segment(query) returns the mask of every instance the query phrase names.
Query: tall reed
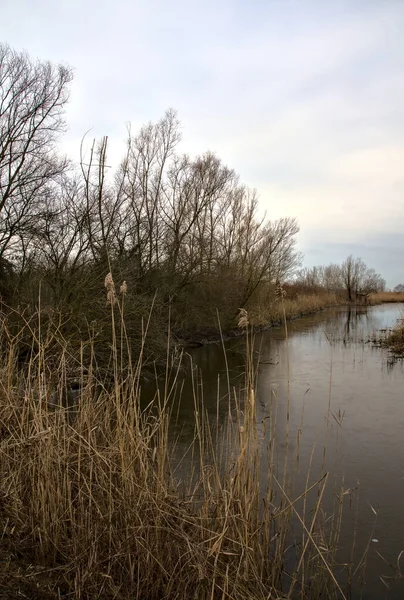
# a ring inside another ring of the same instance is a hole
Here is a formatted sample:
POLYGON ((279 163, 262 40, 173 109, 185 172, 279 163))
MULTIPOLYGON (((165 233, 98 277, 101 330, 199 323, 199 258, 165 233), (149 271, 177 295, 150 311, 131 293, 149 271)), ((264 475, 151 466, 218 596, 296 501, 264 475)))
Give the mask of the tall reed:
MULTIPOLYGON (((113 379, 100 376, 90 335, 75 352, 56 327, 43 328, 40 312, 35 322, 22 316, 22 330, 13 333, 6 317, 2 322, 3 353, 0 375, 0 539, 0 586, 12 597, 23 590, 28 597, 94 599, 223 599, 246 600, 297 598, 345 598, 334 572, 334 552, 338 537, 339 511, 331 528, 323 517, 322 502, 328 478, 326 471, 295 496, 286 470, 277 468, 278 434, 276 419, 277 399, 272 395, 269 419, 257 423, 253 333, 246 312, 242 324, 246 330, 245 384, 238 390, 232 387, 228 376, 228 418, 223 426, 206 414, 201 387, 194 381, 195 433, 181 481, 174 474, 178 458, 169 428, 175 419, 173 396, 179 368, 167 359, 167 377, 154 402, 142 409, 142 353, 135 365, 130 359, 130 342, 125 333, 124 300, 126 292, 116 293, 110 279, 106 283, 113 327, 110 348, 113 379), (32 337, 32 350, 24 366, 17 364, 17 346, 26 330, 32 337), (286 558, 293 543, 296 557, 289 572, 286 558), (73 378, 78 386, 77 396, 68 395, 73 378), (293 525, 300 530, 300 541, 294 542, 293 525)), ((289 456, 284 468, 292 468, 293 462, 289 456)), ((146 338, 149 325, 142 327, 146 338)))

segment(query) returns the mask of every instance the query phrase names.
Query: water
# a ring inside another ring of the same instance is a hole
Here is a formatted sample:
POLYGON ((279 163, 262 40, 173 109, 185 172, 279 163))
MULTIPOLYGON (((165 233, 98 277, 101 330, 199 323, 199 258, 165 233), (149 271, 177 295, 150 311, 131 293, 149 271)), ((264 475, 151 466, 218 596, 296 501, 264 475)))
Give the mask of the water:
MULTIPOLYGON (((330 473, 330 490, 325 499, 325 509, 331 511, 335 488, 343 473, 343 486, 351 508, 345 511, 340 540, 342 563, 350 559, 353 531, 357 527, 355 559, 359 560, 368 545, 365 581, 361 594, 358 587, 353 587, 352 598, 401 600, 404 596, 404 579, 397 577, 397 559, 404 546, 404 372, 403 362, 392 362, 387 352, 376 347, 369 341, 383 329, 393 327, 404 311, 404 305, 387 304, 379 306, 348 309, 344 308, 334 309, 289 323, 287 339, 283 328, 258 334, 256 341, 256 355, 259 360, 257 387, 257 419, 260 424, 269 415, 270 403, 276 401, 279 440, 286 426, 288 412, 292 455, 297 445, 297 431, 301 429, 299 444, 300 465, 295 477, 295 493, 304 488, 307 471, 310 465, 310 481, 315 481, 324 466, 330 473)), ((224 420, 227 414, 226 383, 226 364, 221 346, 213 345, 191 351, 188 357, 194 368, 194 385, 203 387, 204 405, 213 422, 224 420), (200 383, 195 384, 197 372, 202 373, 200 383), (222 399, 217 410, 217 396, 222 399)), ((182 402, 174 434, 179 435, 178 451, 181 456, 192 439, 194 413, 189 372, 182 384, 182 402)), ((242 381, 244 340, 234 340, 226 344, 228 366, 232 385, 242 381)), ((400 564, 404 575, 404 553, 400 564)))

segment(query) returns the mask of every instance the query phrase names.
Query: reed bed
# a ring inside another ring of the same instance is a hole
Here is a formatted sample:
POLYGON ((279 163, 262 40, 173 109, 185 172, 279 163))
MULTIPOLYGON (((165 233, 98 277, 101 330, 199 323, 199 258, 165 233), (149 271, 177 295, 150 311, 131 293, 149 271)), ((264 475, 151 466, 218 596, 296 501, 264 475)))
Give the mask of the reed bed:
POLYGON ((387 332, 387 334, 379 341, 380 345, 386 348, 399 358, 404 357, 404 321, 400 318, 399 324, 392 330, 387 332))
POLYGON ((381 292, 375 293, 370 295, 370 300, 371 304, 390 303, 400 302, 404 303, 404 292, 381 292))
POLYGON ((262 302, 258 311, 253 312, 251 316, 251 320, 254 325, 258 325, 265 323, 280 325, 284 322, 285 317, 289 320, 313 313, 317 312, 321 310, 346 303, 336 293, 325 293, 323 294, 300 294, 295 298, 292 299, 285 296, 280 303, 276 299, 268 303, 262 302))
MULTIPOLYGON (((299 598, 346 598, 334 573, 344 492, 337 495, 334 515, 324 515, 322 503, 329 475, 325 471, 313 482, 308 473, 306 489, 294 496, 289 469, 297 457, 286 457, 281 468, 277 468, 276 401, 267 423, 257 423, 254 379, 253 344, 248 314, 242 315, 246 333, 246 370, 243 385, 237 392, 228 383, 228 418, 225 424, 215 426, 206 414, 200 386, 194 385, 195 436, 188 453, 189 463, 181 479, 175 476, 174 440, 170 440, 170 423, 175 417, 171 400, 178 373, 168 345, 166 377, 153 403, 142 409, 142 354, 136 363, 131 362, 123 312, 124 298, 107 286, 112 326, 110 374, 100 377, 90 337, 75 353, 57 328, 43 327, 40 314, 16 333, 4 317, 2 324, 3 349, 0 379, 0 588, 7 598, 42 598, 175 600, 247 600, 299 598), (32 351, 24 366, 16 363, 18 344, 28 328, 32 338, 32 351), (79 391, 74 398, 67 393, 73 374, 79 391), (293 552, 295 557, 287 567, 286 556, 293 552), (267 475, 263 484, 261 474, 265 462, 267 475)), ((144 337, 149 328, 144 324, 144 337)))

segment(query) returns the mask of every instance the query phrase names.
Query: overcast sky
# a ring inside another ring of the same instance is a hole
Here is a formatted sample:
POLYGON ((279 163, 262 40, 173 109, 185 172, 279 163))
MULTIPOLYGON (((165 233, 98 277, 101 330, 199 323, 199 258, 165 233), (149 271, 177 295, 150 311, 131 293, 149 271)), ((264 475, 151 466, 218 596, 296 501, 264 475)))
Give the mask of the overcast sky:
POLYGON ((350 253, 359 256, 385 276, 389 287, 404 281, 404 0, 78 0, 1 0, 0 39, 17 49, 26 49, 32 56, 69 64, 76 71, 67 116, 69 128, 63 148, 77 160, 81 136, 91 127, 91 136, 109 135, 111 142, 110 163, 116 163, 122 151, 128 121, 134 130, 149 120, 158 120, 169 107, 177 109, 183 128, 182 150, 193 155, 211 149, 239 173, 242 181, 258 190, 262 208, 272 218, 295 215, 300 223, 299 247, 305 253, 305 266, 341 261, 350 253))

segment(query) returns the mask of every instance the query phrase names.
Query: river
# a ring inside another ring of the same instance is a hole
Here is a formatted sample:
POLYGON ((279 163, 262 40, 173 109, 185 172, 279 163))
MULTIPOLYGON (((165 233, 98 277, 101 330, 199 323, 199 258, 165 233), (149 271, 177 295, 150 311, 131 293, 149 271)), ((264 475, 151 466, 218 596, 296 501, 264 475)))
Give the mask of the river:
MULTIPOLYGON (((372 340, 384 329, 394 326, 404 312, 403 304, 388 304, 371 307, 334 308, 288 323, 286 328, 274 329, 257 334, 255 341, 255 355, 257 359, 257 423, 264 422, 276 402, 278 439, 283 440, 285 431, 289 431, 289 456, 299 455, 299 468, 293 470, 295 496, 305 485, 308 468, 312 482, 326 469, 329 473, 329 489, 324 500, 325 510, 331 512, 336 493, 343 484, 347 507, 344 511, 339 544, 341 562, 349 562, 351 555, 354 529, 356 533, 354 556, 356 564, 365 554, 366 564, 361 591, 357 582, 352 589, 352 598, 401 600, 404 596, 404 579, 397 576, 399 566, 404 571, 404 553, 400 564, 396 561, 404 547, 404 371, 402 361, 392 361, 387 351, 374 346, 372 340)), ((226 341, 226 360, 221 345, 213 345, 191 350, 184 359, 193 365, 193 383, 203 390, 203 404, 212 421, 224 421, 228 410, 226 395, 228 371, 232 387, 241 382, 244 369, 243 351, 245 339, 226 341), (196 385, 196 372, 201 375, 196 385)), ((181 457, 194 434, 194 409, 190 371, 181 381, 182 399, 173 433, 177 440, 177 455, 181 457)), ((286 450, 280 442, 280 455, 286 450)), ((354 579, 359 579, 360 568, 354 579)), ((263 468, 262 477, 267 475, 263 468)))

